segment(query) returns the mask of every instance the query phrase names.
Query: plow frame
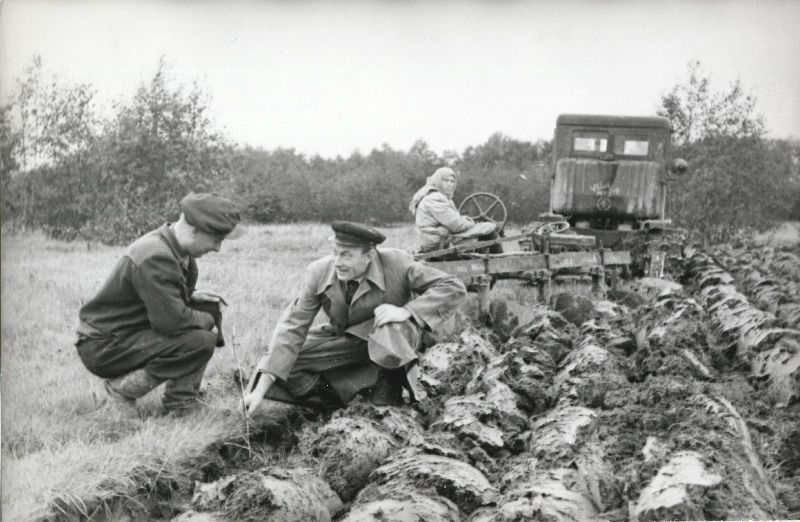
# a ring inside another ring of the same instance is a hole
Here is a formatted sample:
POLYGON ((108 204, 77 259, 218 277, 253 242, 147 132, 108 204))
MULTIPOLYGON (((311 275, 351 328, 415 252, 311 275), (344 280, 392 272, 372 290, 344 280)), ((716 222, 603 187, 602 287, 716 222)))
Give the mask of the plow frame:
POLYGON ((613 250, 625 250, 631 253, 631 267, 635 269, 634 275, 648 277, 663 278, 667 260, 679 260, 684 258, 683 247, 685 240, 685 230, 672 226, 670 221, 659 221, 657 227, 647 225, 651 222, 644 222, 640 229, 630 230, 613 230, 574 228, 579 233, 596 238, 602 248, 606 245, 610 245, 613 250))
POLYGON ((527 233, 493 240, 475 242, 417 255, 416 260, 463 279, 469 287, 477 291, 481 318, 488 318, 490 303, 490 289, 494 279, 514 279, 536 284, 540 301, 549 303, 553 279, 565 277, 590 278, 594 289, 604 296, 606 288, 605 283, 606 267, 629 266, 631 262, 630 252, 599 249, 551 253, 552 247, 592 248, 596 242, 595 237, 556 233, 548 234, 527 233), (524 251, 500 254, 476 253, 476 250, 511 241, 519 241, 523 245, 536 245, 539 251, 524 251), (437 260, 447 255, 459 255, 465 258, 452 260, 437 260))

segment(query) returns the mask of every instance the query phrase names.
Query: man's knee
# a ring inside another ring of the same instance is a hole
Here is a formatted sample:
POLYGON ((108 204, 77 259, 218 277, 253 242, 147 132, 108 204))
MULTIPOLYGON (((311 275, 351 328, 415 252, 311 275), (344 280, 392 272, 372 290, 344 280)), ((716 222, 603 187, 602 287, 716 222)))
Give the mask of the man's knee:
POLYGON ((209 360, 212 356, 214 352, 217 338, 216 334, 207 330, 197 329, 199 330, 192 330, 184 334, 184 346, 199 359, 209 360))
POLYGON ((403 322, 388 323, 375 329, 370 336, 368 349, 370 360, 382 367, 392 369, 404 366, 418 357, 417 351, 420 345, 422 330, 411 319, 403 322))
POLYGON ((102 358, 108 351, 107 343, 104 344, 98 341, 89 339, 77 341, 76 346, 77 352, 81 361, 86 369, 93 374, 105 378, 112 378, 125 372, 106 371, 102 358))

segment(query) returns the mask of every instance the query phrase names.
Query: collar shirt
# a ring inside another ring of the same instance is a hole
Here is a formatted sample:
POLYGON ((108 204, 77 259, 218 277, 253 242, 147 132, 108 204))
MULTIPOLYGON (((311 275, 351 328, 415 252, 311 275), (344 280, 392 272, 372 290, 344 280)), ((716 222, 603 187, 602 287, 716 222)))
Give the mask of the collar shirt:
MULTIPOLYGON (((385 279, 380 260, 377 258, 369 263, 365 272, 362 276, 354 280, 358 283, 358 288, 352 299, 351 304, 359 297, 366 293, 373 287, 379 288, 381 290, 385 290, 385 279)), ((335 284, 339 283, 344 293, 346 286, 346 282, 338 280, 333 263, 331 263, 329 271, 325 275, 325 280, 323 285, 317 289, 320 292, 324 292, 335 284)))
POLYGON ((339 281, 342 288, 345 293, 345 300, 346 304, 350 305, 357 291, 361 284, 361 282, 364 278, 362 277, 357 279, 352 279, 344 281, 339 281))

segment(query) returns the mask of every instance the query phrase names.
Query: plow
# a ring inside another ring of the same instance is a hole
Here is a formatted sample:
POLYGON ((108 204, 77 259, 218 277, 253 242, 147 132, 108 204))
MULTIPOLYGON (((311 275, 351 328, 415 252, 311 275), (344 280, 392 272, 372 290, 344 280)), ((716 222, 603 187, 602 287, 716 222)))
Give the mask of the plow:
POLYGON ((543 227, 530 230, 517 235, 491 240, 473 242, 419 255, 417 259, 463 279, 469 288, 474 289, 478 295, 480 311, 483 315, 489 312, 491 285, 498 279, 515 279, 534 285, 537 289, 538 299, 543 302, 549 302, 554 280, 586 281, 591 283, 594 290, 601 293, 605 291, 607 270, 613 268, 621 269, 631 264, 630 252, 594 248, 596 241, 594 237, 564 234, 553 232, 554 228, 543 227), (479 252, 496 246, 512 242, 526 245, 530 250, 497 254, 479 252), (581 248, 577 251, 562 251, 564 247, 581 248), (443 258, 451 260, 437 260, 443 258))

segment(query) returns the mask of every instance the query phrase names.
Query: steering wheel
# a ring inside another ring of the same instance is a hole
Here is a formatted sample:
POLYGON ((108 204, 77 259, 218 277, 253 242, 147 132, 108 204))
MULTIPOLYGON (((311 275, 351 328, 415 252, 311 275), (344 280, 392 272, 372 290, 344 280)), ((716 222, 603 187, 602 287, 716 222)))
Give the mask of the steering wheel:
POLYGON ((496 224, 498 232, 502 230, 507 218, 507 211, 505 206, 500 199, 496 195, 489 193, 474 193, 465 198, 458 208, 459 213, 471 218, 477 222, 490 222, 496 224))

